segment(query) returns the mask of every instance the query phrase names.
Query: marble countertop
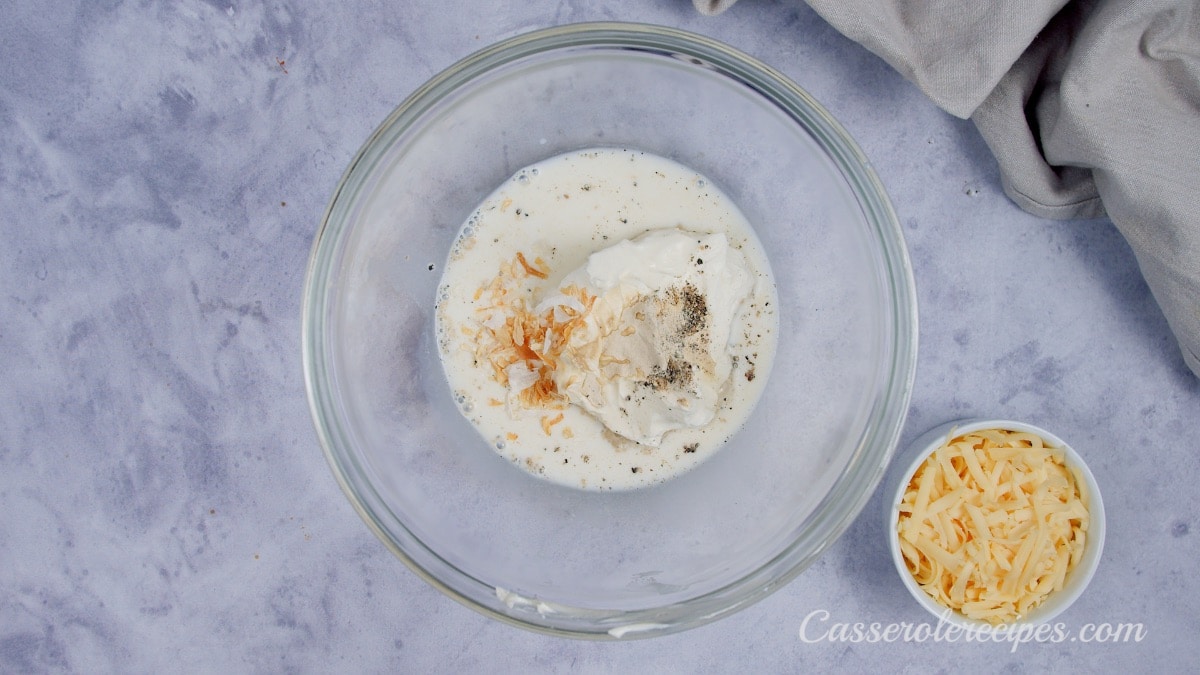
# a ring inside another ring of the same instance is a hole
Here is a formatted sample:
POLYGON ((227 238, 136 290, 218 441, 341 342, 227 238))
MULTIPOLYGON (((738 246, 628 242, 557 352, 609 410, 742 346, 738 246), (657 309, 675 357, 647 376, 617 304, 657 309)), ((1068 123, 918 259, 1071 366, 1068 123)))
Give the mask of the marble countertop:
POLYGON ((798 0, 744 0, 719 18, 701 17, 687 0, 310 2, 14 0, 0 29, 0 210, 6 240, 0 258, 0 671, 159 672, 625 670, 651 665, 665 671, 899 670, 1184 670, 1200 661, 1200 578, 1193 569, 1200 556, 1200 384, 1187 369, 1125 243, 1109 221, 1049 222, 1024 214, 1002 194, 996 166, 972 125, 941 112, 881 61, 834 31, 798 0), (546 637, 491 621, 437 592, 394 558, 356 516, 328 469, 309 419, 299 358, 301 285, 313 235, 338 176, 373 128, 424 80, 485 44, 532 29, 585 20, 628 20, 675 26, 720 39, 780 69, 825 104, 859 142, 891 194, 912 257, 920 302, 920 362, 902 444, 942 421, 969 416, 1009 417, 1043 424, 1084 452, 1104 491, 1109 535, 1099 571, 1085 595, 1061 617, 1071 634, 1063 643, 840 642, 800 631, 805 618, 825 610, 834 622, 918 623, 928 620, 894 573, 877 519, 880 495, 813 567, 763 601, 725 620, 663 639, 596 644, 546 637), (1140 624, 1141 641, 1086 643, 1088 625, 1140 624))

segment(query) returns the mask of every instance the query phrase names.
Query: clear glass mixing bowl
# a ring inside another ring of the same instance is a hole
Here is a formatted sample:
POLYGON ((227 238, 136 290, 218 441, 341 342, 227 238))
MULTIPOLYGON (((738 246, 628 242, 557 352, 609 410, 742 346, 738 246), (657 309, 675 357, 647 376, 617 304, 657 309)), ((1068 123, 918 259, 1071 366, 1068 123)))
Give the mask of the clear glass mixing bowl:
POLYGON ((363 519, 390 549, 428 582, 470 607, 500 620, 549 633, 582 637, 641 637, 675 632, 726 616, 767 595, 804 569, 843 532, 869 498, 897 442, 910 395, 916 355, 916 310, 911 270, 896 217, 869 163, 839 124, 805 92, 769 67, 716 41, 677 30, 633 24, 580 24, 520 35, 470 56, 425 84, 391 114, 367 141, 339 182, 316 238, 307 273, 303 317, 303 360, 312 415, 334 474, 363 519), (443 262, 459 228, 482 198, 520 168, 559 153, 594 146, 630 147, 671 158, 715 180, 749 218, 771 258, 780 300, 780 343, 767 389, 746 426, 713 458, 682 477, 650 489, 619 493, 589 493, 538 480, 498 456, 459 413, 445 381, 434 338, 434 300, 443 262))

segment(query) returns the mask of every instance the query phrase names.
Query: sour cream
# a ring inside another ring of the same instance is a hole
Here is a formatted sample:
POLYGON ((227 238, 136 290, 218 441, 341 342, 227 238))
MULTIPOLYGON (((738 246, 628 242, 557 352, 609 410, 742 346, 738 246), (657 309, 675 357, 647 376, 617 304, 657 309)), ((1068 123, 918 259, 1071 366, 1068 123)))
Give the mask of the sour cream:
POLYGON ((592 254, 584 266, 564 277, 559 289, 538 305, 538 311, 549 310, 571 320, 562 324, 574 329, 564 341, 551 376, 559 393, 597 418, 608 430, 645 446, 658 447, 668 431, 702 428, 714 419, 729 381, 733 362, 728 347, 733 323, 753 283, 741 254, 729 247, 725 233, 702 234, 671 228, 651 231, 592 254), (581 302, 561 289, 574 290, 583 297, 596 299, 573 315, 571 311, 581 302))

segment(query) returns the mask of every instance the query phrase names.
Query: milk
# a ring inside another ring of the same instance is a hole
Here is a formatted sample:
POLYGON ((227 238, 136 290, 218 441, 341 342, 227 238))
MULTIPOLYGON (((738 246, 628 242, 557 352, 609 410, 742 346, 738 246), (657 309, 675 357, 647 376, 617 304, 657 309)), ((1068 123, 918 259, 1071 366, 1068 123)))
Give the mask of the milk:
POLYGON ((776 293, 768 260, 749 223, 732 202, 702 175, 664 158, 629 149, 590 149, 551 158, 523 169, 496 189, 468 218, 455 241, 443 269, 436 310, 437 341, 445 374, 459 408, 493 450, 533 475, 568 486, 591 490, 623 490, 659 484, 691 469, 715 453, 745 422, 766 385, 778 337, 776 293), (727 350, 733 366, 714 420, 702 428, 670 430, 654 448, 618 436, 575 404, 553 411, 519 410, 507 404, 509 392, 478 359, 476 333, 485 296, 479 293, 519 251, 528 260, 539 260, 546 278, 528 277, 519 290, 534 306, 541 297, 554 292, 563 276, 584 264, 593 252, 652 230, 676 227, 695 232, 724 233, 731 247, 740 252, 754 278, 751 292, 738 308, 727 350))

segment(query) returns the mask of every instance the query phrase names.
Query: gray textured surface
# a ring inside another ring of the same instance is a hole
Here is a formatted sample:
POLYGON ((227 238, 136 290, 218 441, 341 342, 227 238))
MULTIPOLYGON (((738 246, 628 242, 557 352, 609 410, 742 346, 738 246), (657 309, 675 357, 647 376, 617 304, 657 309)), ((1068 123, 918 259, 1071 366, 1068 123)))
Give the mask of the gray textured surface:
POLYGON ((1200 660, 1197 579, 1200 385, 1187 371, 1127 247, 1109 221, 1050 223, 1023 213, 1003 196, 994 162, 972 126, 942 113, 878 59, 840 36, 798 1, 745 0, 717 19, 703 17, 685 0, 501 3, 419 0, 408 2, 18 2, 0 27, 0 210, 6 240, 0 258, 0 670, 161 671, 568 669, 607 671, 651 664, 676 671, 717 671, 750 663, 767 670, 942 668, 1015 671, 1054 668, 1179 670, 1200 660), (622 644, 594 644, 547 638, 489 621, 436 592, 384 550, 349 507, 326 466, 308 419, 298 355, 300 288, 312 235, 340 172, 373 127, 422 81, 478 47, 527 29, 604 18, 673 25, 716 37, 774 65, 822 101, 860 142, 893 197, 913 258, 921 306, 920 361, 905 440, 946 419, 973 415, 1006 416, 1043 424, 1084 453, 1104 490, 1110 528, 1104 559, 1090 590, 1061 618, 1072 632, 1090 622, 1141 622, 1146 638, 1137 644, 962 644, 805 644, 797 634, 805 615, 826 608, 835 622, 925 622, 895 577, 878 522, 879 497, 815 566, 763 602, 716 624, 667 638, 622 644))

